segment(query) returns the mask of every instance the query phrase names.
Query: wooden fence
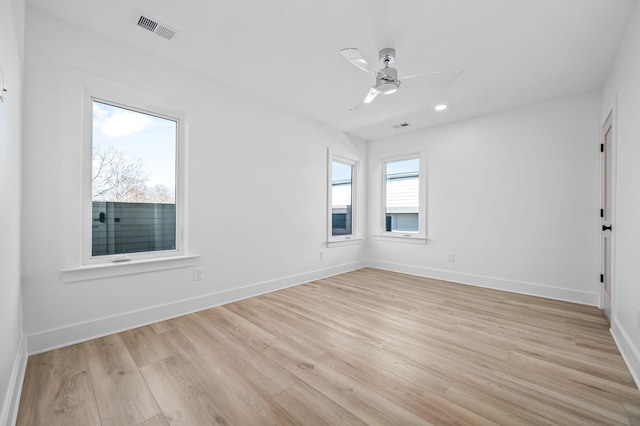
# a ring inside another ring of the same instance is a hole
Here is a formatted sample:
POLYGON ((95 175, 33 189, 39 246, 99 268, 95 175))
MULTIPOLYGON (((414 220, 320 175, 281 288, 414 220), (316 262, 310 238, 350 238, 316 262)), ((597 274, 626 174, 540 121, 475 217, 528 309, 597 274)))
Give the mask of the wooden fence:
POLYGON ((176 215, 175 204, 116 202, 107 202, 93 201, 92 241, 92 255, 96 256, 167 250, 174 250, 176 246, 176 215))

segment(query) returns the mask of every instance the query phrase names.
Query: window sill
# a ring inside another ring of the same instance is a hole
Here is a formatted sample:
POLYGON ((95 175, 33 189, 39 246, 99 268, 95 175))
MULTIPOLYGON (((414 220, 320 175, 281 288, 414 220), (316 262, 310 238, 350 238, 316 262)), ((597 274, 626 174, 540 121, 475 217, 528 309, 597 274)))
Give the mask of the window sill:
POLYGON ((117 263, 110 263, 90 265, 86 265, 74 268, 64 269, 61 271, 64 282, 72 282, 85 281, 127 275, 190 267, 195 265, 199 255, 192 255, 190 256, 181 256, 139 260, 117 263))
POLYGON ((414 244, 427 245, 427 239, 423 237, 413 236, 393 235, 381 234, 379 235, 375 235, 375 239, 379 241, 383 241, 403 243, 414 244))
POLYGON ((328 248, 335 247, 361 244, 362 242, 362 238, 350 238, 352 239, 337 240, 333 241, 329 241, 327 242, 327 246, 328 248))

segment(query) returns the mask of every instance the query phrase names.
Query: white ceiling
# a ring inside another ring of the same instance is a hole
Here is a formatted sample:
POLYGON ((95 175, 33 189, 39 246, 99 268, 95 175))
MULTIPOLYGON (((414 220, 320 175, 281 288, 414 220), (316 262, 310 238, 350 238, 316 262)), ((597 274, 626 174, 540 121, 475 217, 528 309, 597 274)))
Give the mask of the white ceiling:
POLYGON ((636 0, 316 0, 226 1, 204 0, 28 0, 28 4, 118 41, 210 76, 211 80, 240 90, 367 140, 371 140, 399 133, 601 88, 636 0), (465 70, 464 79, 448 89, 412 89, 389 96, 379 96, 373 103, 351 113, 347 110, 362 101, 374 78, 349 64, 337 51, 346 47, 358 47, 370 63, 377 66, 377 52, 383 47, 394 47, 397 52, 395 65, 401 76, 437 70, 465 70), (137 10, 180 31, 173 41, 167 41, 133 25, 132 18, 137 10), (432 107, 440 103, 449 104, 448 111, 435 112, 432 107), (403 122, 411 123, 410 127, 399 130, 390 127, 403 122))

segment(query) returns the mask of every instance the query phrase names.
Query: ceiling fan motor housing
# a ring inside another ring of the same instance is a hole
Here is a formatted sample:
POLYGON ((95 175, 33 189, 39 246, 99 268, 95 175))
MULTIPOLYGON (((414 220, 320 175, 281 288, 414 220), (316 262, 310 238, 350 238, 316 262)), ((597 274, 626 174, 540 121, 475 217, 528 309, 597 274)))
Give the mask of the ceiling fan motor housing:
POLYGON ((400 83, 397 77, 397 70, 393 68, 387 67, 379 71, 376 76, 376 85, 375 87, 379 94, 391 94, 395 92, 398 88, 400 83))
POLYGON ((394 62, 395 60, 395 49, 393 48, 385 48, 379 51, 379 58, 380 62, 384 64, 385 66, 394 62))

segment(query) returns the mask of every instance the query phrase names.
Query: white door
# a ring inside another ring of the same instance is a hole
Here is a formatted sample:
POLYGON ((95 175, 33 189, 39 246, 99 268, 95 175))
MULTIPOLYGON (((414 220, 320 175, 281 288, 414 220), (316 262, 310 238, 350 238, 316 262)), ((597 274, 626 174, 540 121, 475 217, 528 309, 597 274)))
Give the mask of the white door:
POLYGON ((603 310, 608 319, 611 320, 612 280, 611 267, 612 269, 612 246, 611 241, 613 228, 612 225, 612 179, 613 173, 612 169, 613 165, 612 156, 612 115, 610 114, 602 128, 602 143, 601 147, 602 157, 602 197, 601 220, 602 273, 601 277, 602 284, 603 310))

